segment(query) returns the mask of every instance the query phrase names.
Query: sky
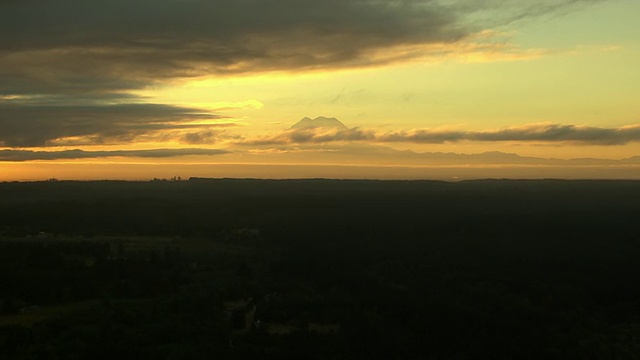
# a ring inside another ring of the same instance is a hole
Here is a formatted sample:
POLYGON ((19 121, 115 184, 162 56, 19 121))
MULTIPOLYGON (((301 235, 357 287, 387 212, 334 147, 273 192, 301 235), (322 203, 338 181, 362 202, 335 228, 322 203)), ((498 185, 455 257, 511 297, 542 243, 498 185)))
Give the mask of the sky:
POLYGON ((613 178, 640 179, 640 102, 638 96, 640 53, 640 3, 636 0, 223 0, 0 0, 0 181, 58 179, 114 179, 143 180, 175 177, 333 178, 456 179, 494 177, 527 178, 613 178), (290 128, 304 117, 338 118, 346 127, 290 128))

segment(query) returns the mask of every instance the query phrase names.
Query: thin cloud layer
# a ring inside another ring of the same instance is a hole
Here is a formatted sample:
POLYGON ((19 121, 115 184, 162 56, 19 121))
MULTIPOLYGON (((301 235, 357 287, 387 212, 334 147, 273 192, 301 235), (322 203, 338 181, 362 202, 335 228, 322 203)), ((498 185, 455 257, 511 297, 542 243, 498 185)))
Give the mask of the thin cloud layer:
POLYGON ((0 150, 0 161, 19 162, 25 161, 42 160, 79 159, 85 159, 111 157, 127 157, 150 158, 162 158, 197 155, 218 155, 230 153, 226 150, 212 149, 188 148, 184 149, 159 149, 137 150, 88 151, 77 149, 73 150, 53 151, 9 150, 0 150))
POLYGON ((376 139, 381 142, 439 143, 464 141, 497 142, 515 141, 522 142, 567 142, 585 145, 618 145, 640 141, 640 125, 627 126, 616 128, 605 128, 557 124, 532 124, 527 125, 487 131, 454 131, 420 130, 408 132, 394 132, 381 135, 376 139))
POLYGON ((505 128, 496 130, 478 131, 452 131, 433 129, 422 129, 410 131, 404 131, 377 133, 371 130, 357 129, 341 130, 317 128, 297 129, 288 130, 278 134, 259 137, 242 142, 245 145, 277 145, 300 144, 316 144, 334 142, 364 141, 375 143, 409 143, 432 144, 452 143, 465 141, 486 142, 507 142, 512 141, 537 143, 571 143, 579 145, 621 145, 632 142, 640 142, 640 125, 634 125, 615 128, 606 128, 544 123, 505 128))

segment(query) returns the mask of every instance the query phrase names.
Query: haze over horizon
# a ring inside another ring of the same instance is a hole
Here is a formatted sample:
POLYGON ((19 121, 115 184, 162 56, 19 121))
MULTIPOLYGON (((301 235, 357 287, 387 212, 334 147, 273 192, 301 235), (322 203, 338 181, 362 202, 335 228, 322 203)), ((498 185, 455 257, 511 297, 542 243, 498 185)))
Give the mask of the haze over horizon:
POLYGON ((632 0, 509 0, 482 2, 467 0, 368 1, 226 1, 120 0, 109 2, 58 0, 47 2, 0 1, 0 172, 0 181, 58 179, 112 179, 145 180, 157 177, 191 177, 449 179, 498 177, 519 178, 585 178, 640 179, 640 127, 636 85, 640 83, 640 29, 637 25, 640 3, 632 0))

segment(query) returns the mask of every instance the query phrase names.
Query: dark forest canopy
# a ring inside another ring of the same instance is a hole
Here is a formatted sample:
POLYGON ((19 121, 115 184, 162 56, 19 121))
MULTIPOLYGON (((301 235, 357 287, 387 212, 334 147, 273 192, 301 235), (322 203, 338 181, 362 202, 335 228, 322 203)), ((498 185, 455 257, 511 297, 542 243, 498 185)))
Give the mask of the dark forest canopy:
POLYGON ((158 181, 144 182, 98 181, 87 182, 57 181, 26 183, 0 183, 0 226, 17 232, 92 233, 116 234, 120 232, 159 235, 184 235, 207 234, 231 227, 257 227, 267 230, 306 228, 329 232, 342 231, 384 231, 392 233, 425 234, 435 236, 469 230, 505 235, 522 236, 542 233, 553 236, 563 234, 572 237, 582 234, 601 233, 632 230, 640 205, 640 182, 632 181, 498 180, 485 180, 456 182, 419 181, 326 180, 191 179, 187 181, 158 181))
POLYGON ((456 182, 420 181, 201 179, 176 181, 127 182, 123 181, 0 183, 0 358, 147 358, 152 359, 245 358, 492 359, 636 359, 640 351, 640 287, 640 225, 636 219, 640 209, 640 181, 489 180, 456 182))

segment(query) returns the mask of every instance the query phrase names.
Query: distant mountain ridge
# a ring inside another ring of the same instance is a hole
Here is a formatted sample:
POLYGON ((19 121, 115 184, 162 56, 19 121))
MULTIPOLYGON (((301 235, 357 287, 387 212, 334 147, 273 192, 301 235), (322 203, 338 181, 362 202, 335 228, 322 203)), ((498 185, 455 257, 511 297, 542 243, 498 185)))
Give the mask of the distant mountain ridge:
MULTIPOLYGON (((411 150, 397 150, 380 143, 378 144, 362 144, 334 145, 330 146, 333 150, 329 152, 326 147, 319 153, 314 155, 310 152, 305 152, 305 159, 314 158, 318 162, 325 162, 332 158, 338 163, 346 159, 356 163, 360 160, 370 164, 374 160, 381 163, 399 165, 496 165, 530 166, 534 165, 549 166, 595 166, 640 165, 640 156, 634 156, 622 159, 584 158, 574 158, 568 159, 525 156, 514 153, 509 153, 498 151, 487 151, 480 153, 426 152, 418 152, 411 150)), ((306 116, 290 127, 290 129, 312 129, 317 128, 344 131, 351 129, 334 117, 319 116, 313 119, 306 116)))
POLYGON ((337 119, 321 116, 314 119, 307 117, 303 118, 295 124, 291 126, 291 129, 318 128, 331 128, 339 130, 348 130, 350 129, 337 119))
MULTIPOLYGON (((328 147, 324 147, 322 151, 315 153, 311 151, 286 155, 292 157, 297 162, 302 160, 296 157, 303 153, 305 159, 315 163, 333 163, 337 164, 341 162, 356 163, 415 166, 472 165, 539 166, 593 166, 640 165, 640 155, 623 159, 583 158, 573 158, 567 159, 524 156, 518 154, 498 151, 489 151, 478 153, 430 152, 418 152, 411 150, 398 150, 383 144, 360 144, 334 144, 328 147)), ((315 145, 308 146, 302 145, 302 148, 313 149, 315 145)))

